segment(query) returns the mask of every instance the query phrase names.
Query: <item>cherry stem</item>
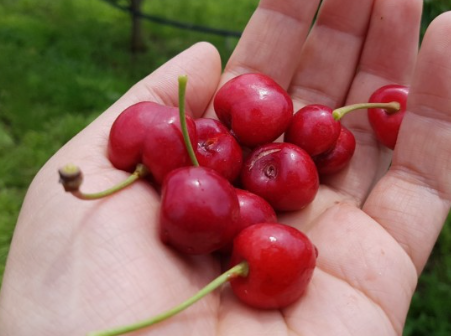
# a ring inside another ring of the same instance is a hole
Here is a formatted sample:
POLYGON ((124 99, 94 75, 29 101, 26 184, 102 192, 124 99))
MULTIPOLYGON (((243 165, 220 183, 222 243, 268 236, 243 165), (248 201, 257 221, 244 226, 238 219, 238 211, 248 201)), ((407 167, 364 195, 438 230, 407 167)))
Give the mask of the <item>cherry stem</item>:
POLYGON ((215 290, 228 281, 239 276, 246 277, 249 271, 249 267, 247 262, 243 261, 222 274, 211 282, 190 298, 173 308, 151 318, 147 319, 128 325, 102 331, 97 331, 89 333, 88 336, 114 336, 121 335, 147 327, 148 327, 163 321, 173 316, 189 307, 207 295, 215 290))
POLYGON ((332 114, 335 120, 340 120, 343 116, 352 111, 360 109, 379 108, 386 110, 387 114, 392 114, 398 112, 401 107, 400 103, 395 101, 387 103, 363 103, 350 105, 339 108, 334 110, 332 114))
POLYGON ((197 167, 200 166, 196 156, 189 136, 186 119, 185 106, 185 98, 187 82, 188 79, 186 75, 178 77, 179 93, 179 117, 181 125, 181 128, 185 144, 187 151, 193 165, 197 167))
POLYGON ((69 164, 59 170, 60 180, 66 192, 69 192, 76 197, 83 200, 94 200, 102 198, 113 194, 123 189, 132 184, 136 181, 142 177, 146 176, 148 172, 147 168, 143 164, 138 164, 135 170, 128 178, 114 186, 110 188, 100 192, 94 193, 84 193, 79 190, 83 180, 83 175, 80 169, 76 165, 69 164))

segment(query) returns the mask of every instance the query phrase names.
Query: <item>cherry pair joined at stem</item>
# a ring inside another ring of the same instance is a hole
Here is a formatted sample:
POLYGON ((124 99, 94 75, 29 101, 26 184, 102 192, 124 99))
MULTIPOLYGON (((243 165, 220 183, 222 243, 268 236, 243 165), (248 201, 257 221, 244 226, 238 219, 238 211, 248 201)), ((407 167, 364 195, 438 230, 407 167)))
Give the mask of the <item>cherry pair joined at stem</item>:
POLYGON ((340 123, 341 118, 351 111, 362 109, 368 109, 368 119, 378 141, 390 149, 394 149, 399 131, 405 112, 408 93, 408 88, 401 85, 386 85, 375 91, 371 96, 368 103, 355 104, 346 106, 333 110, 327 106, 316 104, 308 105, 296 112, 284 136, 284 141, 295 144, 305 150, 315 160, 319 175, 328 175, 336 173, 345 167, 351 159, 355 150, 356 142, 352 133, 340 123))

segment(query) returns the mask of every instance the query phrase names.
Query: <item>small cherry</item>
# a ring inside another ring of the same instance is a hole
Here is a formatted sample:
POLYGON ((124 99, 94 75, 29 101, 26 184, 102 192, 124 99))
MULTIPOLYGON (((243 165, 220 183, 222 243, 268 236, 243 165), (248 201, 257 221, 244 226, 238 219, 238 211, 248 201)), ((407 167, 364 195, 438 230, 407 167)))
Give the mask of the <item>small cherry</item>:
POLYGON ((278 309, 286 307, 297 301, 302 295, 311 279, 316 264, 317 250, 305 234, 290 226, 276 223, 264 223, 250 226, 244 230, 235 238, 231 260, 231 267, 246 261, 249 266, 247 277, 234 277, 230 282, 234 294, 243 302, 253 307, 263 309, 278 309))
POLYGON ((354 153, 356 145, 355 137, 348 129, 341 125, 341 131, 338 138, 333 147, 326 152, 314 157, 313 159, 316 165, 319 175, 321 176, 334 174, 346 167, 350 161, 354 153))
POLYGON ((289 124, 293 114, 293 104, 291 99, 285 90, 272 79, 266 75, 254 73, 249 73, 238 76, 225 83, 218 91, 214 99, 214 108, 220 121, 227 126, 242 145, 253 148, 260 145, 271 142, 275 140, 284 133, 289 124))
MULTIPOLYGON (((277 216, 274 210, 270 204, 265 200, 261 197, 257 195, 246 190, 236 188, 236 192, 240 207, 240 219, 239 224, 238 233, 247 227, 257 223, 272 223, 277 222, 277 216)), ((228 245, 220 251, 223 255, 228 255, 232 250, 232 244, 228 245)))
POLYGON ((284 141, 294 144, 302 148, 311 156, 315 156, 325 152, 332 148, 339 136, 341 128, 340 122, 333 117, 333 110, 329 107, 317 104, 305 106, 295 113, 291 122, 284 135, 284 141))
POLYGON ((406 111, 406 107, 409 90, 409 88, 405 86, 392 84, 384 86, 375 91, 371 96, 369 100, 370 103, 383 103, 393 101, 399 102, 400 106, 399 110, 393 112, 393 111, 381 108, 368 108, 368 118, 371 125, 379 142, 380 142, 387 147, 393 150, 395 147, 400 127, 406 111))
POLYGON ((204 167, 212 168, 225 178, 231 182, 235 181, 239 175, 243 161, 243 155, 241 147, 235 138, 231 135, 229 131, 220 121, 209 118, 200 118, 195 120, 197 135, 198 139, 196 155, 200 165, 204 167))
POLYGON ((268 202, 261 197, 257 195, 246 190, 240 189, 236 189, 236 192, 238 199, 240 207, 240 231, 245 228, 251 225, 258 223, 266 223, 277 222, 277 216, 274 210, 268 202))
POLYGON ((315 164, 307 152, 299 147, 289 143, 271 143, 256 148, 247 158, 243 166, 241 173, 241 181, 245 189, 258 195, 268 201, 276 211, 289 211, 300 210, 312 202, 316 195, 319 187, 319 179, 315 164))

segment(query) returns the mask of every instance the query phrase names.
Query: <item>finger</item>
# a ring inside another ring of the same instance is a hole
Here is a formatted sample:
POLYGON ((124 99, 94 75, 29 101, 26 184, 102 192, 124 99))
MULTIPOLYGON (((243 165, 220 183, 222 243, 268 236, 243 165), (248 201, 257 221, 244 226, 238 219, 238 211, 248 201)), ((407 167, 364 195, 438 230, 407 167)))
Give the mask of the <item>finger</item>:
MULTIPOLYGON (((298 56, 309 30, 320 0, 288 0, 284 1, 272 0, 261 0, 258 7, 249 22, 235 50, 227 64, 221 79, 221 84, 240 74, 254 72, 260 72, 269 76, 285 88, 287 88, 299 60, 298 56)), ((215 115, 211 106, 206 116, 215 115)))
POLYGON ((423 41, 408 100, 408 111, 402 125, 390 170, 372 192, 364 206, 364 210, 381 224, 399 243, 410 256, 419 272, 422 270, 448 213, 451 201, 451 149, 449 145, 451 141, 451 40, 449 32, 451 28, 451 11, 436 19, 429 28, 423 41))
MULTIPOLYGON (((360 69, 354 80, 348 100, 348 104, 366 101, 373 90, 382 85, 394 82, 409 83, 418 50, 418 35, 421 13, 421 1, 401 0, 395 2, 387 0, 380 0, 375 2, 372 11, 365 44, 359 61, 360 65, 347 64, 349 68, 360 69), (399 13, 403 13, 403 19, 399 18, 399 13)), ((386 172, 391 158, 387 150, 380 148, 376 143, 366 119, 366 113, 362 111, 357 111, 346 116, 342 121, 346 126, 350 127, 357 140, 357 146, 356 151, 348 167, 341 172, 329 177, 323 177, 321 181, 322 185, 314 202, 301 212, 284 214, 281 219, 287 223, 306 231, 310 229, 316 217, 330 207, 338 202, 343 202, 360 206, 380 172, 386 172)), ((334 101, 339 95, 330 91, 326 94, 325 84, 322 97, 318 93, 317 98, 325 103, 334 101)), ((346 60, 330 58, 329 63, 346 63, 346 60)), ((342 48, 346 48, 347 44, 343 44, 342 48)), ((314 42, 310 39, 307 44, 314 42)))
POLYGON ((323 104, 334 108, 343 103, 352 80, 366 34, 373 4, 373 0, 324 0, 316 21, 309 35, 300 55, 300 63, 289 89, 295 103, 295 107, 299 108, 307 104, 323 104))
MULTIPOLYGON (((379 0, 374 3, 370 25, 359 63, 357 67, 358 71, 351 86, 346 104, 367 102, 370 95, 378 88, 384 85, 396 83, 406 85, 410 83, 418 51, 419 32, 421 20, 422 0, 401 0, 397 1, 379 0)), ((348 168, 341 173, 322 182, 343 194, 351 195, 359 205, 365 199, 369 191, 382 172, 386 171, 390 162, 391 152, 378 145, 367 119, 366 111, 356 111, 344 117, 341 122, 352 131, 356 138, 356 151, 348 168)))

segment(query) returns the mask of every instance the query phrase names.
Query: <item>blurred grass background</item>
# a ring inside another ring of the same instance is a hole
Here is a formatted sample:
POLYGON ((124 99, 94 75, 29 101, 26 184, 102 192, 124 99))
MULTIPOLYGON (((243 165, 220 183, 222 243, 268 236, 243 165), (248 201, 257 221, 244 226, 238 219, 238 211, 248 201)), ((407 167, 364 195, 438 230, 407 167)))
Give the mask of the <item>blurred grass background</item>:
MULTIPOLYGON (((142 26, 147 47, 146 51, 139 53, 130 53, 130 41, 131 21, 128 14, 115 8, 100 0, 1 0, 0 5, 0 284, 15 223, 27 188, 39 168, 65 143, 115 101, 132 85, 169 59, 197 41, 204 40, 211 42, 218 48, 224 62, 230 55, 238 40, 233 37, 224 37, 185 30, 143 21, 142 26)), ((451 335, 451 236, 450 217, 441 234, 414 296, 404 335, 451 335)), ((210 0, 144 0, 142 8, 144 12, 171 19, 241 32, 259 0, 242 0, 233 2, 210 0)), ((451 0, 425 0, 422 33, 434 17, 451 7, 451 0)))

